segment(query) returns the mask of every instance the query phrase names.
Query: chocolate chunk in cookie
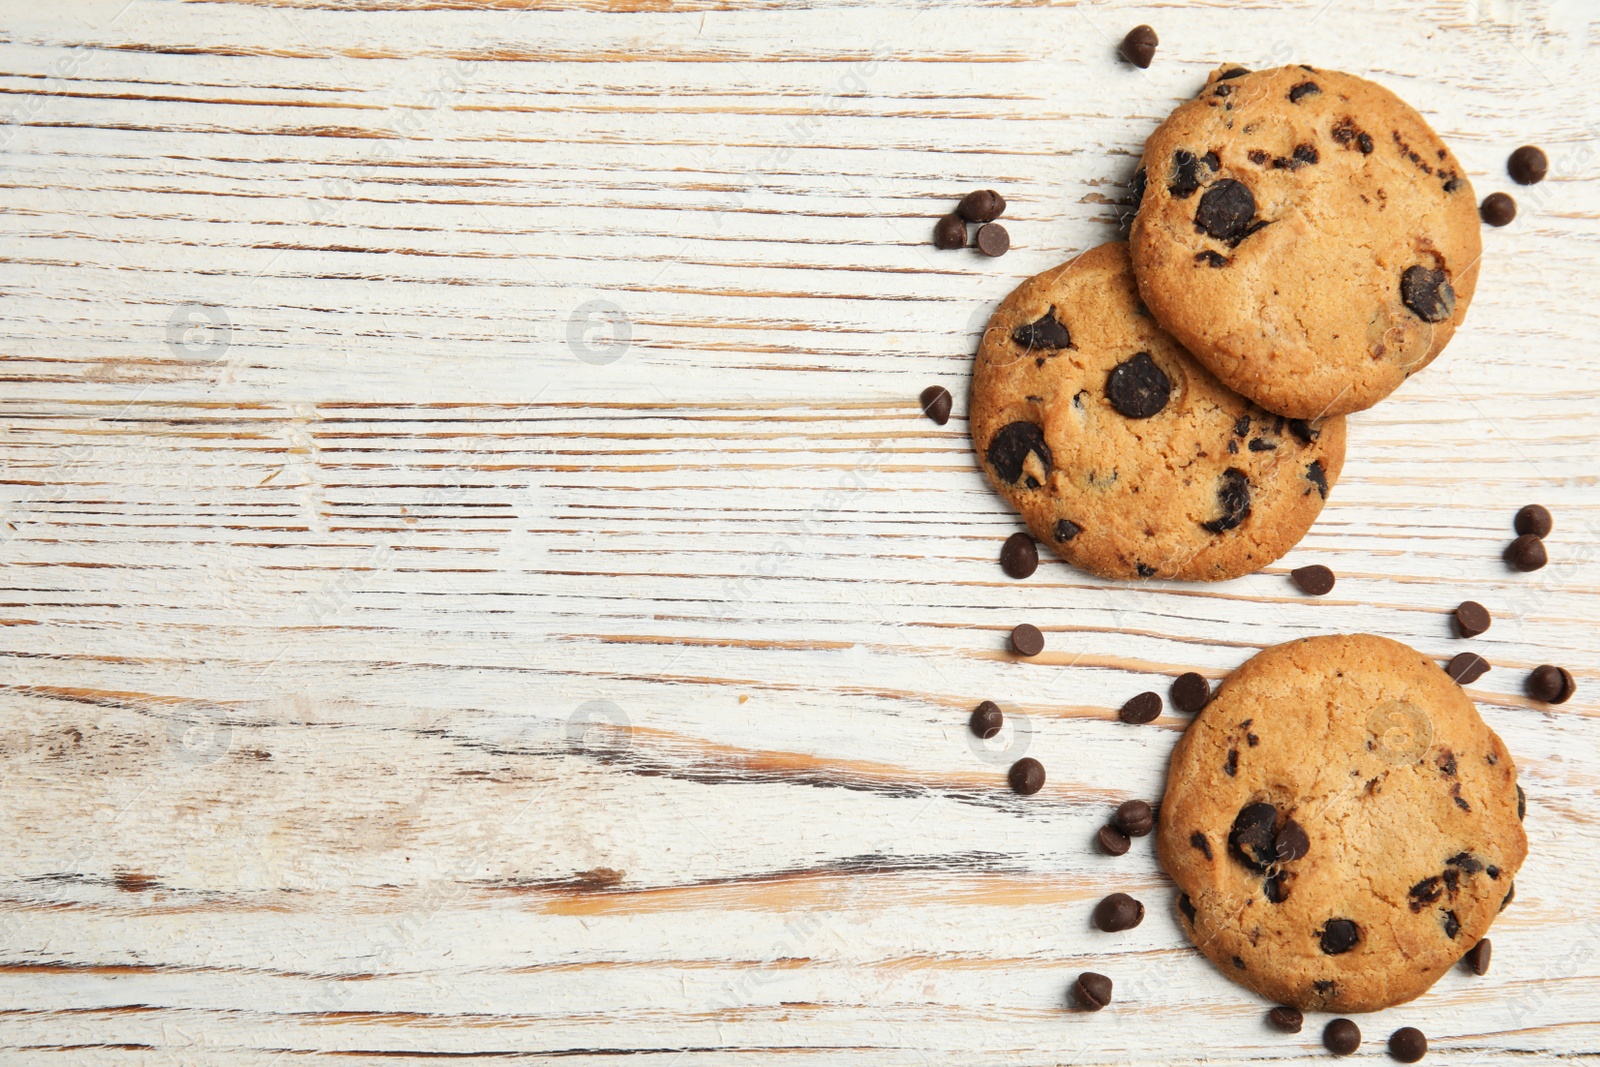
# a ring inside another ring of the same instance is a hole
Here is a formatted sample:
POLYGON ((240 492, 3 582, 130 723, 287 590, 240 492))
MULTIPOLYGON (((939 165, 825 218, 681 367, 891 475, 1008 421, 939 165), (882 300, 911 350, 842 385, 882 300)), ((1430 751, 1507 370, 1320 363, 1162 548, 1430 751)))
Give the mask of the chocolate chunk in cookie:
POLYGON ((1106 394, 1112 405, 1118 412, 1129 418, 1141 419, 1153 416, 1165 407, 1170 397, 1172 385, 1169 378, 1154 361, 1149 352, 1140 352, 1115 366, 1107 377, 1106 394))
POLYGON ((1231 467, 1225 470, 1217 488, 1217 500, 1222 513, 1220 517, 1201 523, 1204 528, 1215 535, 1238 527, 1251 513, 1251 502, 1248 478, 1241 470, 1231 467))
POLYGON ((1255 230, 1256 201, 1248 186, 1234 179, 1223 179, 1217 182, 1202 195, 1195 216, 1196 229, 1218 240, 1236 245, 1255 230))
POLYGON ((1456 300, 1454 291, 1444 271, 1431 269, 1418 265, 1413 265, 1405 270, 1401 277, 1400 290, 1402 301, 1412 312, 1424 321, 1434 323, 1445 321, 1453 314, 1456 300))
MULTIPOLYGON (((1042 429, 1032 422, 1018 421, 1005 426, 991 442, 987 450, 988 462, 1005 482, 1017 485, 1025 476, 1025 463, 1030 456, 1036 458, 1046 474, 1050 470, 1052 462, 1050 449, 1045 442, 1042 429)), ((1031 474, 1026 474, 1029 488, 1038 488, 1041 482, 1031 474)))
POLYGON ((1012 340, 1027 352, 1037 349, 1056 350, 1068 348, 1071 344, 1070 330, 1055 317, 1056 308, 1052 307, 1036 321, 1017 327, 1012 333, 1012 340))

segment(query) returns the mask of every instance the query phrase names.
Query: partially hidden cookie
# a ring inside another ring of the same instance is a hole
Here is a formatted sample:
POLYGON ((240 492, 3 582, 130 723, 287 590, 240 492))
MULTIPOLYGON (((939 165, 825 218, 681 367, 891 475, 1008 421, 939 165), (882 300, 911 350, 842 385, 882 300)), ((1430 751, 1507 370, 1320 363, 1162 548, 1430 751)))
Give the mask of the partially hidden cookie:
POLYGON ((970 431, 979 460, 991 481, 1022 515, 1035 536, 1077 566, 1104 577, 1218 580, 1250 573, 1278 558, 1301 538, 1317 516, 1342 467, 1346 435, 1342 417, 1305 422, 1272 415, 1224 387, 1157 324, 1139 300, 1124 243, 1102 245, 1022 283, 994 312, 977 353, 970 405, 970 431))
POLYGON ((1225 974, 1272 1001, 1309 1011, 1374 1011, 1415 998, 1483 938, 1509 895, 1528 846, 1519 818, 1517 770, 1502 740, 1484 724, 1472 702, 1438 664, 1403 644, 1369 634, 1307 638, 1266 649, 1234 672, 1186 730, 1172 757, 1157 839, 1160 862, 1179 885, 1179 921, 1196 945, 1225 974))
POLYGON ((1304 419, 1347 413, 1371 407, 1439 355, 1465 316, 1476 285, 1482 238, 1474 193, 1457 160, 1419 114, 1389 90, 1352 75, 1298 65, 1254 72, 1219 67, 1198 97, 1179 106, 1148 139, 1135 183, 1140 202, 1129 240, 1140 291, 1157 320, 1227 385, 1275 412, 1304 419))

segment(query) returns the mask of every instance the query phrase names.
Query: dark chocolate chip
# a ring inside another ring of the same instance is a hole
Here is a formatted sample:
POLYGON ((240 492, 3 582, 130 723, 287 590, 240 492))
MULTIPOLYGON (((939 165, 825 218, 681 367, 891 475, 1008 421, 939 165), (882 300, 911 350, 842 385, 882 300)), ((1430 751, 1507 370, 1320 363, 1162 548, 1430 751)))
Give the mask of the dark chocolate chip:
POLYGON ((980 253, 992 258, 1003 256, 1010 248, 1009 234, 1001 224, 992 221, 981 226, 977 232, 974 244, 980 253))
POLYGON ((1531 504, 1525 506, 1518 511, 1514 519, 1514 531, 1520 535, 1532 535, 1542 538, 1547 537, 1553 527, 1553 520, 1550 512, 1541 505, 1531 504))
POLYGON ((947 425, 952 409, 953 399, 949 391, 943 386, 936 385, 927 387, 920 395, 921 407, 925 415, 938 425, 947 425))
POLYGON ((1015 652, 1023 656, 1032 657, 1043 651, 1044 645, 1044 639, 1042 633, 1034 625, 1023 623, 1014 628, 1010 636, 1011 644, 1015 652))
POLYGON ((1463 959, 1469 969, 1479 976, 1487 975, 1490 965, 1492 950, 1492 944, 1488 938, 1483 938, 1464 955, 1463 959))
POLYGON ((1055 540, 1059 543, 1065 543, 1070 541, 1081 531, 1081 527, 1068 520, 1062 519, 1057 521, 1055 528, 1055 540))
POLYGON ((1442 928, 1447 937, 1453 939, 1458 935, 1460 927, 1459 919, 1455 912, 1452 910, 1446 912, 1441 921, 1442 928))
POLYGON ((1437 901, 1443 894, 1442 878, 1438 876, 1428 876, 1412 886, 1408 892, 1410 910, 1414 913, 1419 913, 1425 907, 1437 901))
POLYGON ((1287 820, 1276 835, 1274 848, 1276 860, 1281 863, 1290 862, 1302 858, 1309 852, 1310 844, 1308 834, 1300 824, 1291 818, 1287 820))
POLYGON ((1151 692, 1143 692, 1128 700, 1119 711, 1119 718, 1126 723, 1141 724, 1150 722, 1158 717, 1162 709, 1162 701, 1158 694, 1151 692))
POLYGON ((1293 103, 1297 103, 1307 96, 1321 94, 1320 86, 1312 81, 1304 81, 1292 87, 1288 93, 1288 99, 1293 103))
POLYGON ((1275 450, 1277 446, 1275 443, 1268 441, 1264 438, 1250 439, 1248 447, 1251 452, 1258 452, 1275 450))
POLYGON ((1447 193, 1454 193, 1464 186, 1464 182, 1461 178, 1452 176, 1443 183, 1443 190, 1447 193))
POLYGON ((1248 413, 1238 419, 1235 423, 1232 431, 1234 435, 1240 436, 1244 436, 1248 434, 1251 424, 1251 419, 1248 413))
POLYGON ((1130 194, 1133 212, 1137 212, 1142 205, 1142 201, 1148 186, 1148 176, 1146 167, 1141 167, 1136 171, 1130 186, 1130 194))
POLYGON ((1120 805, 1114 814, 1114 822, 1117 828, 1131 837, 1144 836, 1150 832, 1154 825, 1154 813, 1150 804, 1144 800, 1137 799, 1127 801, 1120 805))
POLYGON ((1192 833, 1190 839, 1191 846, 1202 852, 1208 861, 1214 858, 1209 841, 1205 834, 1201 831, 1196 830, 1192 833))
POLYGON ((1146 578, 1155 576, 1157 572, 1155 567, 1146 564, 1139 561, 1136 565, 1136 570, 1139 576, 1146 578))
POLYGON ((1097 834, 1097 842, 1101 851, 1112 856, 1121 856, 1128 852, 1131 846, 1128 836, 1114 826, 1108 825, 1100 828, 1097 834))
POLYGON ((1516 200, 1504 192, 1493 192, 1484 198, 1480 205, 1480 216, 1483 222, 1494 227, 1504 227, 1515 219, 1517 212, 1516 200))
MULTIPOLYGON (((1030 453, 1037 457, 1047 474, 1052 464, 1051 453, 1040 427, 1028 421, 1018 421, 1007 425, 996 434, 986 450, 986 458, 1004 482, 1016 484, 1023 478, 1026 459, 1030 453)), ((1036 482, 1029 488, 1038 488, 1036 482)), ((1029 482, 1035 482, 1030 475, 1029 482)))
POLYGON ((1319 432, 1307 420, 1299 419, 1290 419, 1287 423, 1288 430, 1303 444, 1311 444, 1318 438, 1319 432))
POLYGON ((1057 350, 1067 348, 1071 345, 1070 331, 1067 326, 1059 322, 1055 316, 1055 309, 1053 305, 1042 317, 1035 321, 1018 327, 1012 332, 1012 338, 1015 343, 1030 352, 1035 349, 1057 350))
POLYGON ((1289 894, 1287 874, 1281 872, 1271 873, 1264 881, 1262 887, 1263 893, 1268 901, 1275 904, 1280 903, 1287 899, 1289 894))
POLYGON ((1238 749, 1230 749, 1227 756, 1224 766, 1225 772, 1231 777, 1236 776, 1239 756, 1238 749))
POLYGON ((1540 569, 1548 563, 1548 556, 1542 539, 1532 534, 1523 534, 1514 539, 1508 546, 1504 553, 1505 560, 1515 570, 1529 572, 1540 569))
POLYGON ((1512 883, 1501 903, 1499 910, 1503 912, 1508 905, 1514 900, 1515 892, 1514 882, 1512 883))
POLYGON ((1326 500, 1329 488, 1325 470, 1320 460, 1315 460, 1307 466, 1305 476, 1322 499, 1326 500))
POLYGON ((1234 179, 1223 179, 1217 182, 1202 195, 1195 216, 1196 230, 1235 246, 1250 233, 1256 210, 1255 199, 1248 186, 1234 179))
POLYGON ((1006 209, 1006 201, 995 190, 975 190, 964 196, 958 205, 956 213, 964 220, 975 223, 988 223, 1001 216, 1006 209))
POLYGON ((1327 955, 1336 955, 1344 953, 1355 947, 1360 939, 1359 929, 1353 921, 1346 919, 1329 919, 1319 936, 1321 950, 1327 955))
POLYGON ((1304 1019, 1302 1011, 1288 1006, 1278 1006, 1270 1010, 1267 1017, 1270 1025, 1282 1032, 1293 1034, 1301 1031, 1304 1019))
POLYGON ((1144 905, 1125 893, 1118 892, 1108 896, 1096 905, 1093 915, 1094 926, 1105 932, 1119 932, 1137 927, 1142 921, 1145 912, 1144 905))
POLYGON ((948 250, 963 248, 967 242, 967 233, 966 224, 960 216, 951 212, 939 219, 934 228, 933 242, 937 248, 948 250))
POLYGON ((1268 153, 1263 150, 1257 149, 1252 149, 1247 154, 1247 158, 1253 163, 1257 165, 1265 165, 1268 161, 1270 157, 1268 153))
POLYGON ((1206 250, 1196 254, 1194 258, 1197 264, 1203 263, 1214 269, 1219 269, 1227 266, 1230 262, 1229 258, 1213 250, 1206 250))
POLYGON ((1210 684, 1205 677, 1195 672, 1186 672, 1176 679, 1170 689, 1170 696, 1173 706, 1179 710, 1189 714, 1196 714, 1204 708, 1211 698, 1210 684))
POLYGON ((1575 693, 1575 680, 1567 669, 1545 663, 1537 667, 1530 673, 1526 682, 1526 690, 1530 696, 1545 703, 1556 704, 1565 703, 1575 693))
POLYGON ((1035 794, 1040 791, 1045 783, 1045 770, 1039 761, 1031 757, 1025 757, 1012 765, 1008 773, 1008 782, 1015 793, 1026 796, 1035 794))
POLYGON ((1351 117, 1346 116, 1334 125, 1330 132, 1335 141, 1348 150, 1358 150, 1364 155, 1370 155, 1374 149, 1373 139, 1357 126, 1351 117))
POLYGON ((1258 870, 1264 870, 1276 861, 1276 809, 1272 804, 1265 802, 1257 802, 1246 805, 1238 812, 1229 835, 1229 844, 1233 853, 1247 865, 1258 870))
POLYGON ((1336 1056, 1347 1056, 1353 1054, 1360 1047, 1361 1035, 1358 1026, 1348 1018, 1339 1018, 1330 1021, 1324 1029, 1323 1042, 1326 1048, 1336 1056))
POLYGON ((1231 957, 1232 964, 1238 969, 1242 970, 1246 969, 1245 963, 1241 956, 1236 954, 1231 957))
POLYGON ((1491 624, 1491 617, 1485 606, 1473 601, 1465 601, 1455 609, 1454 616, 1458 635, 1464 638, 1475 637, 1487 631, 1491 624))
POLYGON ((1454 291, 1444 271, 1431 269, 1414 264, 1403 272, 1400 285, 1400 291, 1403 303, 1422 320, 1433 323, 1441 322, 1450 319, 1456 303, 1454 291))
POLYGON ((1201 523, 1202 527, 1215 535, 1236 528, 1249 516, 1251 509, 1249 482, 1243 471, 1232 467, 1225 469, 1218 486, 1217 497, 1223 514, 1218 518, 1201 523))
POLYGON ((1111 1002, 1113 984, 1110 978, 1094 972, 1083 972, 1078 978, 1073 987, 1073 998, 1079 1006, 1088 1011, 1099 1011, 1111 1002))
POLYGON ((1389 1038, 1388 1047, 1391 1057, 1401 1063, 1414 1063, 1422 1059, 1427 1052, 1428 1044, 1425 1035, 1416 1027, 1402 1027, 1394 1032, 1389 1038))
POLYGON ((1300 589, 1309 595, 1318 596, 1325 595, 1333 589, 1336 581, 1334 573, 1327 566, 1318 564, 1297 568, 1291 571, 1291 578, 1300 589))
POLYGON ((1524 791, 1520 785, 1517 786, 1517 812, 1519 821, 1525 821, 1526 804, 1526 800, 1524 791))
POLYGON ((1233 79, 1250 73, 1249 69, 1239 66, 1235 66, 1226 70, 1219 74, 1217 80, 1220 81, 1233 79))
POLYGON ((1479 655, 1469 652, 1463 652, 1452 658, 1446 668, 1446 673, 1459 684, 1464 685, 1472 684, 1490 669, 1490 665, 1479 655))
POLYGON ((1003 715, 1001 710, 994 702, 986 700, 978 705, 971 714, 969 725, 972 733, 983 739, 988 739, 997 735, 1003 727, 1003 715))
POLYGON ((1177 148, 1172 159, 1172 177, 1169 181, 1168 188, 1170 195, 1177 199, 1186 199, 1200 188, 1201 178, 1199 171, 1202 161, 1189 151, 1177 148))
POLYGON ((1010 535, 1003 544, 1000 556, 1000 562, 1005 574, 1017 579, 1024 579, 1030 576, 1036 571, 1039 560, 1037 546, 1030 534, 1019 531, 1010 535))
POLYGON ((1113 407, 1125 417, 1136 419, 1148 418, 1160 412, 1167 405, 1171 392, 1171 381, 1146 351, 1139 353, 1113 367, 1107 378, 1106 394, 1113 407))
POLYGON ((1518 183, 1524 185, 1536 184, 1544 179, 1548 172, 1548 157, 1538 146, 1526 145, 1515 150, 1508 159, 1508 173, 1518 183))
POLYGON ((1134 65, 1142 69, 1149 67, 1152 61, 1159 42, 1158 36, 1150 25, 1139 25, 1130 30, 1123 40, 1120 50, 1122 57, 1134 65))
POLYGON ((1186 894, 1182 894, 1177 902, 1179 910, 1185 917, 1191 926, 1194 925, 1196 917, 1196 910, 1190 897, 1186 894))
POLYGON ((1297 145, 1292 152, 1292 159, 1303 165, 1316 165, 1320 160, 1320 156, 1316 148, 1309 143, 1297 145))

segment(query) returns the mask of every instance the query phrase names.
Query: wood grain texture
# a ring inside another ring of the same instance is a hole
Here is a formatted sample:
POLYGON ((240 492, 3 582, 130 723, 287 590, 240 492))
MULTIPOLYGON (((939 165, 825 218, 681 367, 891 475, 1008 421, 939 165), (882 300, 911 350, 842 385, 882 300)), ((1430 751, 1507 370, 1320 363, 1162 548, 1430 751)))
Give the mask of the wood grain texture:
POLYGON ((1419 1025, 1447 1062, 1555 1064, 1600 1059, 1600 627, 1596 289, 1600 284, 1600 13, 1584 0, 1038 4, 885 0, 218 0, 12 4, 0 18, 0 376, 0 1060, 33 1064, 262 1064, 380 1062, 1039 1064, 1290 1062, 1320 1056, 1318 1017, 1296 1038, 1266 1030, 1263 1001, 1218 975, 1183 939, 1147 838, 1114 861, 1089 846, 1115 802, 1158 795, 1181 717, 1130 728, 1112 709, 1190 668, 1219 678, 1261 647, 1306 634, 1370 630, 1444 657, 1471 646, 1495 668, 1469 690, 1521 767, 1532 856, 1498 925, 1490 976, 1450 973, 1421 1001, 1360 1020, 1373 1056, 1394 1026, 1419 1025), (995 555, 1017 523, 977 471, 965 434, 967 364, 987 312, 1022 278, 1118 234, 1141 141, 1220 62, 1317 64, 1370 74, 1418 106, 1460 154, 1480 195, 1509 188, 1523 207, 1514 225, 1486 233, 1482 281, 1466 326, 1437 364, 1351 423, 1347 469, 1318 525, 1279 566, 1220 586, 1103 583, 1051 559, 1026 583, 1003 578, 995 555), (931 248, 931 222, 969 188, 1002 189, 1014 251, 999 261, 931 248), (1536 499, 1557 514, 1548 569, 1512 575, 1498 559, 1516 506, 1536 499), (1090 929, 1092 903, 1114 888, 1146 900, 1144 925, 1116 936, 1090 929), (1573 670, 1579 696, 1552 710, 1522 696, 1523 673, 1545 661, 1573 670), (1067 1010, 1065 990, 1085 968, 1114 976, 1117 1002, 1098 1016, 1067 1010), (1505 155, 1529 140, 1550 151, 1552 179, 1529 190, 1508 183, 1505 155), (987 748, 968 740, 966 712, 985 697, 1003 704, 1012 726, 987 748), (1163 38, 1148 72, 1117 63, 1113 43, 1142 21, 1163 38), (1025 750, 1048 767, 1046 790, 1025 800, 1004 790, 1005 766, 1025 750), (1489 606, 1495 626, 1470 645, 1451 636, 1447 612, 1467 597, 1489 606), (1331 596, 1308 600, 1284 576, 1315 561, 1340 574, 1331 596), (959 398, 946 428, 921 418, 914 398, 937 381, 959 398), (1016 663, 1003 636, 1024 619, 1046 631, 1046 654, 1016 663))

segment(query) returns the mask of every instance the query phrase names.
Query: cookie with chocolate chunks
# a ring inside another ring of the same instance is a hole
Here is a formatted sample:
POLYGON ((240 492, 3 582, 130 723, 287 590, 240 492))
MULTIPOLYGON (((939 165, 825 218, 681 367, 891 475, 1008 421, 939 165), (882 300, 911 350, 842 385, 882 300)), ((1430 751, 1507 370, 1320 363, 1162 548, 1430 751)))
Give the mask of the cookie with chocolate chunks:
POLYGON ((1439 355, 1465 317, 1477 281, 1482 239, 1475 195, 1456 158, 1418 113, 1386 88, 1348 74, 1296 65, 1250 72, 1220 67, 1195 98, 1179 106, 1147 140, 1140 168, 1144 188, 1130 235, 1132 260, 1144 300, 1158 322, 1227 386, 1277 414, 1308 419, 1368 409, 1439 355))
POLYGON ((1155 323, 1139 299, 1125 244, 1102 245, 1024 282, 995 310, 977 353, 969 413, 972 438, 980 463, 994 486, 1018 510, 1037 539, 1080 568, 1105 577, 1221 580, 1253 572, 1281 557, 1310 528, 1343 466, 1345 439, 1344 419, 1292 420, 1273 415, 1225 387, 1155 323))
POLYGON ((1186 932, 1220 970, 1261 995, 1304 1012, 1376 1011, 1417 997, 1486 935, 1528 850, 1518 813, 1517 770, 1510 754, 1459 687, 1430 658, 1398 642, 1369 635, 1336 635, 1304 639, 1264 650, 1234 672, 1190 725, 1174 751, 1156 833, 1158 857, 1183 894, 1179 918, 1186 932))

